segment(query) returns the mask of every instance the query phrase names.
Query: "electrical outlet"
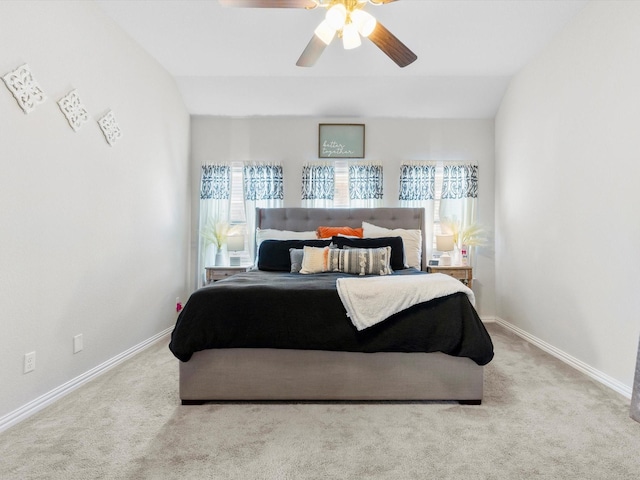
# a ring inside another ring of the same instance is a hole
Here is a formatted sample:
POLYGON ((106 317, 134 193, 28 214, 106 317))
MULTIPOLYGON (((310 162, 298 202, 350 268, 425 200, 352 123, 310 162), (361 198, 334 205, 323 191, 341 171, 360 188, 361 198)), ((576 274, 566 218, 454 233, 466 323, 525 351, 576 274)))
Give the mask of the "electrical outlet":
POLYGON ((35 351, 25 354, 24 359, 24 372, 25 374, 35 370, 35 355, 36 355, 35 351))
POLYGON ((74 354, 79 352, 83 350, 83 335, 79 334, 73 337, 73 352, 74 354))

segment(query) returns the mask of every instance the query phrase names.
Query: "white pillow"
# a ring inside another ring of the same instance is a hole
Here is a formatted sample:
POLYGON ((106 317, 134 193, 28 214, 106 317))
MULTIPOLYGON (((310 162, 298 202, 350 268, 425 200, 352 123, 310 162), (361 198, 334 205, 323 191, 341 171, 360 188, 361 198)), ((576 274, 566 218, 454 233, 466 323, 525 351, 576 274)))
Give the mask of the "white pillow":
POLYGON ((275 240, 298 240, 317 239, 315 231, 294 231, 271 229, 264 229, 256 228, 256 244, 259 245, 264 240, 270 239, 275 240))
POLYGON ((327 271, 327 259, 329 247, 317 247, 303 246, 303 254, 302 267, 299 273, 306 274, 321 273, 327 271))
POLYGON ((363 232, 363 238, 395 237, 399 236, 403 239, 404 257, 404 261, 405 267, 413 267, 421 270, 422 250, 422 232, 418 229, 390 229, 374 225, 366 222, 362 222, 363 232))

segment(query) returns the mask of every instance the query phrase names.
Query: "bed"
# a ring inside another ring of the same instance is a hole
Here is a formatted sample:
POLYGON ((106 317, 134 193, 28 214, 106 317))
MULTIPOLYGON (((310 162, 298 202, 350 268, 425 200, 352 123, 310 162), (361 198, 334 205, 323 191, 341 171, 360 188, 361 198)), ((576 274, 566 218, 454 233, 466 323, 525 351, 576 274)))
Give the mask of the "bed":
MULTIPOLYGON (((480 404, 483 397, 483 367, 494 357, 491 340, 467 295, 458 292, 410 307, 373 326, 360 331, 347 318, 345 308, 336 294, 336 284, 355 276, 343 273, 321 273, 310 275, 280 271, 257 270, 239 274, 193 292, 179 317, 171 337, 170 349, 179 360, 179 388, 182 405, 200 404, 210 401, 375 401, 454 400, 468 404, 480 404)), ((322 226, 362 227, 364 221, 385 229, 420 230, 422 241, 418 269, 397 270, 391 275, 402 281, 427 280, 424 242, 424 210, 408 208, 339 209, 275 208, 256 210, 256 227, 261 230, 308 232, 322 226)))

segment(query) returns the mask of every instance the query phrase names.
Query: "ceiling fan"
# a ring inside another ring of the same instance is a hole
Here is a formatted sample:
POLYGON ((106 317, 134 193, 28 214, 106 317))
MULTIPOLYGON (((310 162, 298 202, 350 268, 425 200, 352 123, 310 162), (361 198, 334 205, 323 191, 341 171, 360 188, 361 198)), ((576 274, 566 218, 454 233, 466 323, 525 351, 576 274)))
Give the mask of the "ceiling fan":
POLYGON ((414 62, 418 57, 369 13, 363 10, 367 3, 375 5, 381 5, 393 2, 398 0, 218 0, 223 6, 257 8, 298 8, 313 9, 321 7, 326 9, 325 19, 315 29, 314 34, 295 65, 306 67, 312 67, 336 35, 342 39, 345 50, 360 46, 362 37, 368 38, 400 67, 404 67, 414 62))

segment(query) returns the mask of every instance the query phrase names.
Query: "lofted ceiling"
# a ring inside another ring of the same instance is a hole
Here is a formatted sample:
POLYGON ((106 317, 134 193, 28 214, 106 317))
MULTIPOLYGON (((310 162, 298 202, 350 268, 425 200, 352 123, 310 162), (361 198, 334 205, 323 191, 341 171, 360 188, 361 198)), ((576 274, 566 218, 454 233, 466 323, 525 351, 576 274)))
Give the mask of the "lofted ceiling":
POLYGON ((536 55, 586 4, 588 0, 403 0, 379 6, 367 5, 366 9, 418 56, 417 61, 401 69, 366 38, 360 48, 345 51, 336 37, 312 68, 297 67, 296 62, 325 13, 325 9, 233 8, 221 6, 217 0, 96 0, 99 6, 174 77, 190 114, 242 117, 249 116, 303 116, 437 118, 493 118, 511 77, 536 55))

